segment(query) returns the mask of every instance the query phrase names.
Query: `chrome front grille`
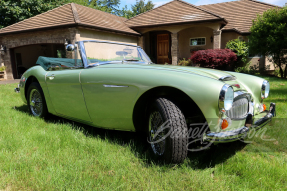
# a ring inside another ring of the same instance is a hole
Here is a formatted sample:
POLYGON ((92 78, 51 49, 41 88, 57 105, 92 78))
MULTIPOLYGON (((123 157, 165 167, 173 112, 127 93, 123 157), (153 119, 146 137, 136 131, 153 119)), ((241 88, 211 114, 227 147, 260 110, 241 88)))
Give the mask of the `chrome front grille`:
POLYGON ((243 97, 234 101, 231 109, 227 111, 226 110, 226 114, 229 118, 234 119, 242 119, 246 117, 248 112, 248 108, 249 102, 247 98, 245 97, 243 97))

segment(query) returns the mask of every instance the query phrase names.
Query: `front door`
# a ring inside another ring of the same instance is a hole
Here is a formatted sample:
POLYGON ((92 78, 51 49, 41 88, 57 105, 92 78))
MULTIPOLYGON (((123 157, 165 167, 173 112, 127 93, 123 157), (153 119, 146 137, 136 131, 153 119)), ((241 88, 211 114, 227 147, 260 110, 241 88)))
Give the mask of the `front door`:
POLYGON ((161 64, 170 63, 169 54, 169 34, 158 34, 157 37, 157 64, 161 64))

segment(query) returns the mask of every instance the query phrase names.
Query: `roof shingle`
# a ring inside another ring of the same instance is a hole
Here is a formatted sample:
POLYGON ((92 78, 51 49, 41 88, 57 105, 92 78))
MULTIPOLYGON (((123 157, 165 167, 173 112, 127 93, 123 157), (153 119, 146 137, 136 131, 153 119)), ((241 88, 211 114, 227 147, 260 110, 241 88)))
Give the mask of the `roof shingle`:
POLYGON ((240 1, 235 1, 213 4, 198 6, 200 7, 222 15, 226 20, 227 18, 228 24, 221 30, 235 30, 241 33, 249 33, 250 28, 252 25, 252 20, 256 19, 257 15, 257 14, 261 14, 265 11, 271 8, 277 7, 277 6, 257 1, 253 0, 238 0, 240 1))
POLYGON ((183 1, 179 0, 174 0, 170 2, 151 10, 144 13, 138 15, 126 21, 126 24, 131 27, 135 27, 154 26, 159 25, 176 24, 181 23, 194 22, 212 20, 224 20, 224 18, 216 14, 199 7, 193 5, 183 1))
POLYGON ((4 28, 0 30, 0 34, 15 33, 28 31, 33 30, 44 29, 52 27, 79 26, 89 27, 112 31, 125 33, 133 35, 139 35, 137 32, 129 28, 124 22, 126 19, 115 15, 87 7, 72 3, 67 4, 46 12, 30 18, 14 24, 4 28))
POLYGON ((46 12, 28 19, 27 19, 6 27, 0 30, 0 34, 23 31, 36 29, 50 27, 54 26, 69 25, 74 24, 74 18, 73 14, 71 10, 71 4, 67 4, 62 6, 46 12))
POLYGON ((91 8, 76 4, 75 4, 81 25, 83 25, 95 27, 112 30, 121 31, 127 33, 134 34, 138 34, 138 33, 131 29, 126 25, 124 21, 128 20, 127 19, 108 13, 91 8))

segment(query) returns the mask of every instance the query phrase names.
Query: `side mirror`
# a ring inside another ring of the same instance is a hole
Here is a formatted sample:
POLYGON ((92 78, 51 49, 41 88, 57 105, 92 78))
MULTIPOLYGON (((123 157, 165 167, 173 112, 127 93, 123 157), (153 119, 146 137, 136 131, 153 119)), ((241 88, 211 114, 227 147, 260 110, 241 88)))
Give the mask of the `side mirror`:
POLYGON ((69 44, 66 46, 66 50, 69 51, 74 51, 75 50, 75 46, 73 44, 69 44))

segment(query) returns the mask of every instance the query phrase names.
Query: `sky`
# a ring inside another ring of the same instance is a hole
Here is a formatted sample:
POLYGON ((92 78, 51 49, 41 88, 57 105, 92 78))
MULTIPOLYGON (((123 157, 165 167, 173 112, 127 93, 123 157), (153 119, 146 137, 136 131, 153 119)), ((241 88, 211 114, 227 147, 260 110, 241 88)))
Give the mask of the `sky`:
MULTIPOLYGON (((200 5, 211 4, 225 2, 232 1, 234 0, 183 0, 185 1, 192 4, 196 5, 200 5)), ((280 6, 286 5, 284 4, 287 3, 287 0, 257 0, 260 1, 280 6)), ((123 8, 126 4, 129 8, 131 4, 135 4, 136 0, 121 0, 121 5, 123 8)), ((172 0, 152 0, 152 1, 156 6, 156 7, 164 4, 171 1, 172 0)))

